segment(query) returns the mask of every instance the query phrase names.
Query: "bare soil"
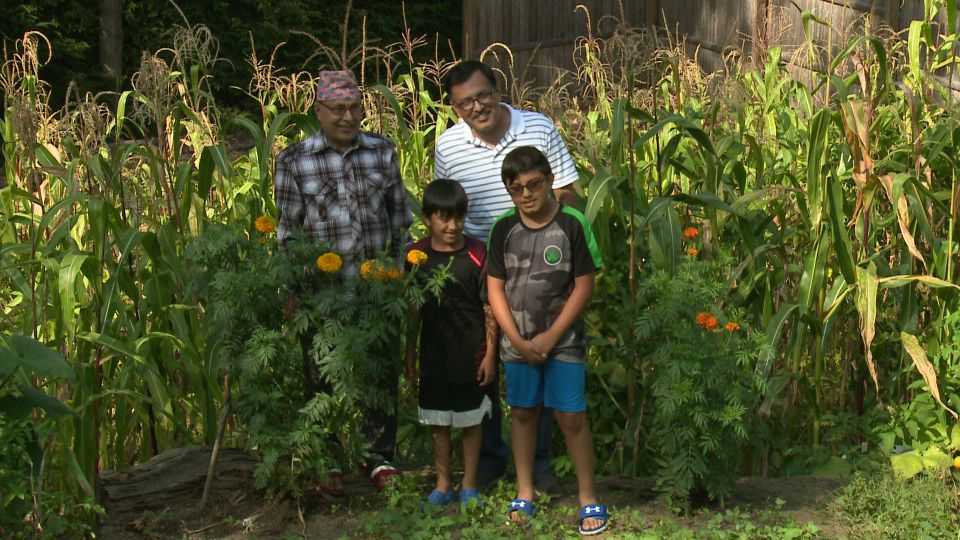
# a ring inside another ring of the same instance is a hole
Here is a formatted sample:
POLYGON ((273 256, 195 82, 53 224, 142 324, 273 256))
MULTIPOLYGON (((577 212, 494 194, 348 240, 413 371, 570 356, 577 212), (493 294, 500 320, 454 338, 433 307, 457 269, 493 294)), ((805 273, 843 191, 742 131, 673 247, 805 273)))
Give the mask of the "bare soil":
MULTIPOLYGON (((104 474, 101 485, 106 515, 98 537, 109 540, 134 540, 175 538, 249 540, 277 540, 293 537, 316 539, 341 538, 358 530, 364 513, 374 512, 385 503, 362 476, 347 476, 345 499, 326 499, 317 495, 305 497, 299 505, 289 500, 270 500, 255 489, 252 474, 256 460, 242 450, 228 449, 222 452, 207 507, 201 513, 199 506, 209 458, 209 449, 187 448, 168 451, 126 472, 104 474)), ((800 524, 815 523, 824 538, 842 537, 842 531, 825 507, 834 494, 845 482, 836 478, 801 476, 785 478, 741 478, 725 508, 738 508, 748 512, 775 509, 777 517, 800 524)), ((603 500, 620 512, 629 511, 649 522, 671 521, 694 529, 706 519, 700 514, 679 518, 658 499, 649 480, 608 477, 598 480, 598 490, 603 500)), ((573 478, 561 482, 551 505, 576 505, 576 490, 573 478)), ((407 472, 421 476, 425 494, 429 489, 429 469, 407 472)))

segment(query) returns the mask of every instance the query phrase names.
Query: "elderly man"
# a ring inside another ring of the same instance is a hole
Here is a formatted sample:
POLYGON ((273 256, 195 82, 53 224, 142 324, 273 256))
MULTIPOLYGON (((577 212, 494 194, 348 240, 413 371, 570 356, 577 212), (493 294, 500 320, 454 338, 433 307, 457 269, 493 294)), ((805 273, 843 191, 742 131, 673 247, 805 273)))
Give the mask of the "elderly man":
MULTIPOLYGON (((445 90, 451 104, 461 120, 440 136, 435 151, 435 178, 448 178, 461 182, 470 201, 464 228, 465 235, 485 241, 495 220, 514 204, 501 179, 501 168, 504 158, 511 150, 524 146, 534 146, 547 157, 554 175, 554 194, 560 202, 570 205, 578 204, 573 185, 578 177, 574 163, 553 122, 540 113, 515 109, 502 102, 497 91, 495 74, 489 66, 477 61, 463 61, 449 71, 445 80, 445 90)), ((483 441, 477 482, 489 483, 504 472, 508 452, 500 435, 501 414, 499 396, 492 395, 493 413, 483 424, 483 441)), ((549 465, 552 426, 551 413, 543 412, 538 433, 535 470, 536 484, 547 490, 555 484, 549 465)), ((500 387, 496 379, 488 388, 495 393, 500 387)))
MULTIPOLYGON (((403 185, 394 146, 390 141, 378 135, 359 130, 363 115, 361 92, 349 71, 322 71, 317 78, 315 113, 321 128, 319 133, 287 148, 277 156, 275 168, 275 196, 279 217, 277 229, 278 242, 283 246, 296 241, 320 242, 331 246, 343 259, 343 273, 348 279, 356 276, 361 262, 387 252, 398 259, 407 239, 407 230, 412 221, 407 194, 403 185)), ((395 450, 398 371, 389 370, 374 386, 389 389, 392 405, 388 411, 368 411, 366 415, 367 433, 373 443, 368 464, 371 480, 380 490, 397 470, 389 464, 395 450)), ((308 399, 317 391, 330 391, 329 382, 321 379, 309 353, 312 339, 309 335, 304 338, 304 367, 308 399)), ((342 477, 335 471, 326 490, 335 494, 342 492, 342 477)), ((296 306, 296 296, 291 296, 288 311, 296 306)))

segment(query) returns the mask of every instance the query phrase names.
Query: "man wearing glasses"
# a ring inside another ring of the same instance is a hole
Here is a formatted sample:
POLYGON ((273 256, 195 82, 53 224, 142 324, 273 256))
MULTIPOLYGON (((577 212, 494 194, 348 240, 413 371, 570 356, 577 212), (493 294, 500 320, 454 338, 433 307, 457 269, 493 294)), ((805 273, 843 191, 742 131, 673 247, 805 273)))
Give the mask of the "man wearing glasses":
MULTIPOLYGON (((441 134, 435 149, 435 178, 448 178, 460 182, 468 195, 469 205, 464 227, 466 236, 486 241, 493 222, 505 211, 513 208, 514 203, 501 178, 501 168, 504 158, 515 148, 530 146, 537 148, 547 157, 554 175, 553 191, 558 201, 575 206, 577 198, 572 186, 578 177, 574 163, 553 122, 541 113, 515 109, 502 102, 496 88, 496 76, 490 67, 479 61, 462 61, 449 71, 444 81, 445 91, 452 106, 461 120, 441 134)), ((491 417, 486 417, 483 424, 483 441, 478 472, 478 484, 486 484, 501 476, 505 469, 508 450, 501 437, 501 415, 498 382, 496 378, 488 388, 494 405, 491 417)), ((535 466, 536 485, 548 490, 556 484, 550 470, 550 450, 552 435, 552 415, 546 410, 540 415, 535 466)))
MULTIPOLYGON (((360 130, 363 113, 361 93, 350 71, 323 71, 318 74, 314 110, 321 128, 320 132, 283 150, 275 160, 275 197, 278 214, 277 238, 281 247, 294 240, 327 244, 343 258, 342 274, 348 278, 356 277, 361 262, 380 256, 384 251, 398 260, 408 240, 407 228, 413 222, 393 143, 378 135, 360 130)), ((368 464, 371 480, 379 490, 398 471, 387 462, 393 458, 396 438, 396 411, 398 371, 389 371, 374 386, 388 388, 392 405, 388 411, 369 411, 366 415, 367 434, 372 442, 372 456, 368 464)), ((304 366, 308 400, 318 391, 330 391, 330 383, 319 376, 310 353, 312 338, 309 331, 304 336, 304 366)), ((336 495, 342 494, 342 476, 334 471, 329 485, 321 487, 324 492, 336 495)), ((289 314, 295 310, 298 300, 293 293, 285 311, 289 314)))

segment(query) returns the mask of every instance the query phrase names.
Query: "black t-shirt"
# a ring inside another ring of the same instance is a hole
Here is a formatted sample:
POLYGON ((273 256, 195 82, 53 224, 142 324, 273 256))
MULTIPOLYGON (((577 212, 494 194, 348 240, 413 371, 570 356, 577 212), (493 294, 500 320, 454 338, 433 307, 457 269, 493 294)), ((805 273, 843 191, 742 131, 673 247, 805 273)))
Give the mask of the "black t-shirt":
POLYGON ((444 252, 433 250, 427 238, 407 247, 407 253, 415 249, 427 253, 427 260, 418 267, 418 273, 426 279, 440 267, 450 264, 452 279, 446 282, 439 298, 429 293, 426 302, 421 308, 420 354, 421 378, 432 381, 439 379, 454 383, 465 383, 475 381, 477 367, 485 351, 483 296, 485 275, 483 270, 486 254, 485 246, 481 242, 467 238, 463 247, 456 252, 444 252))

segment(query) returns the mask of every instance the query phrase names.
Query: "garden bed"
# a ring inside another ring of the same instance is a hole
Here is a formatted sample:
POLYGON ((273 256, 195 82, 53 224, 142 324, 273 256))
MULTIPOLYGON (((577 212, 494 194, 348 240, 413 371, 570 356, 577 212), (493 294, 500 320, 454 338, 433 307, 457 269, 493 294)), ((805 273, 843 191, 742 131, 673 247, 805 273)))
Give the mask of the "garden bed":
MULTIPOLYGON (((332 502, 312 495, 304 498, 300 507, 291 500, 268 500, 253 487, 252 469, 255 461, 241 450, 224 450, 205 512, 198 511, 209 454, 204 448, 173 449, 124 473, 105 474, 101 486, 104 490, 106 515, 98 537, 125 540, 163 538, 274 539, 297 538, 411 538, 410 528, 429 518, 411 515, 403 509, 429 488, 430 470, 420 469, 407 473, 402 486, 390 493, 378 495, 362 476, 347 476, 347 498, 332 502)), ((614 519, 610 538, 709 537, 723 538, 753 529, 758 538, 796 534, 796 538, 838 538, 844 532, 826 507, 836 491, 845 484, 841 479, 817 476, 799 476, 786 478, 741 478, 724 510, 716 505, 701 508, 689 517, 678 517, 656 497, 651 480, 610 477, 599 479, 599 494, 612 508, 614 519)), ((435 529, 423 534, 448 533, 464 538, 487 537, 500 531, 503 536, 513 534, 497 503, 508 496, 509 485, 503 483, 491 489, 492 506, 463 515, 454 509, 432 516, 435 529)), ((573 510, 576 503, 576 486, 572 477, 564 479, 538 515, 538 527, 527 530, 527 537, 566 537, 574 532, 573 510)))

